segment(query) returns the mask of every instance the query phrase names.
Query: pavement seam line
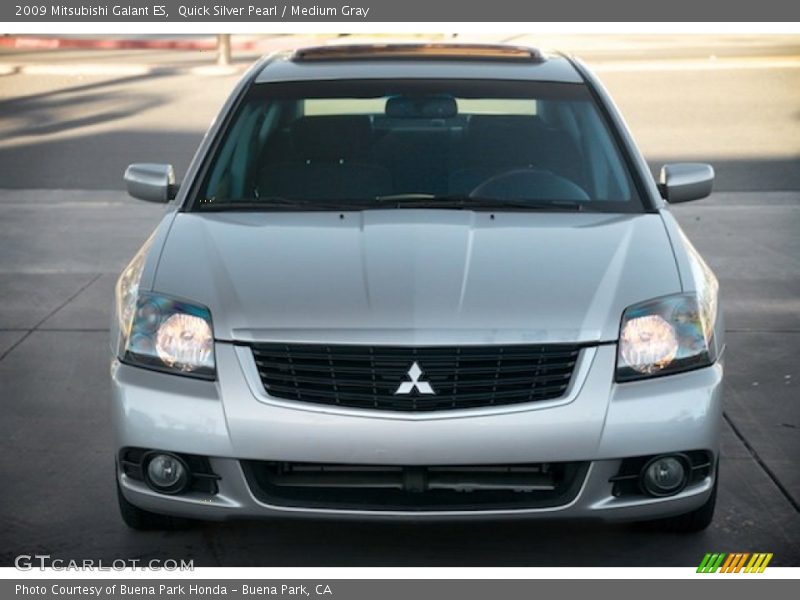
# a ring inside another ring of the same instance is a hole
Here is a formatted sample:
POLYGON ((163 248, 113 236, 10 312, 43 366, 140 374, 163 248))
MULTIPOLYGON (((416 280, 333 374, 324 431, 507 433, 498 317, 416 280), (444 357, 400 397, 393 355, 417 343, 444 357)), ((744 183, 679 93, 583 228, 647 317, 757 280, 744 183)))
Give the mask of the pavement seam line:
POLYGON ((46 322, 50 318, 76 298, 91 285, 99 279, 104 274, 98 273, 64 301, 56 307, 40 320, 31 328, 27 330, 25 334, 0 355, 0 361, 2 361, 34 332, 39 330, 40 326, 46 322))
POLYGON ((792 496, 788 489, 783 485, 775 474, 760 456, 753 446, 748 442, 742 433, 734 423, 728 413, 723 411, 723 417, 730 427, 735 435, 745 447, 752 457, 778 489, 785 498, 795 510, 796 512, 800 513, 800 504, 792 496))

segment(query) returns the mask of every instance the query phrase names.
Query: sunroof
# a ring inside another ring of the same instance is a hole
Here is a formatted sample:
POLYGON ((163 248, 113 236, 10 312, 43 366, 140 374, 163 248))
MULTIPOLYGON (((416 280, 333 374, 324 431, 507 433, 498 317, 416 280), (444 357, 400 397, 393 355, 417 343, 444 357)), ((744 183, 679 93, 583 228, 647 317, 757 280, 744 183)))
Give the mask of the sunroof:
POLYGON ((292 60, 296 62, 364 60, 401 60, 406 59, 423 60, 427 59, 526 62, 544 62, 544 57, 537 49, 523 46, 478 44, 448 44, 438 43, 416 44, 406 44, 332 45, 297 49, 292 56, 292 60))

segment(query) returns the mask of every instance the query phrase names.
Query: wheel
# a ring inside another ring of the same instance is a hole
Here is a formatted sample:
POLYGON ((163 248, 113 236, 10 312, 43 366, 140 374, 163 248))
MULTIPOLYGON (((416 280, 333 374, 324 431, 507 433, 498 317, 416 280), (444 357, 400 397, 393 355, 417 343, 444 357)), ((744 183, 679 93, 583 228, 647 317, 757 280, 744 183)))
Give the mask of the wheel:
POLYGON ((690 533, 699 532, 707 528, 712 523, 715 508, 718 484, 718 469, 716 476, 711 495, 705 503, 700 507, 690 512, 672 517, 652 521, 645 523, 649 527, 661 531, 677 533, 690 533))
POLYGON ((133 505, 123 496, 118 480, 116 483, 118 501, 121 517, 127 526, 135 530, 145 531, 160 530, 173 530, 184 529, 191 525, 192 521, 182 518, 159 514, 147 511, 133 505))

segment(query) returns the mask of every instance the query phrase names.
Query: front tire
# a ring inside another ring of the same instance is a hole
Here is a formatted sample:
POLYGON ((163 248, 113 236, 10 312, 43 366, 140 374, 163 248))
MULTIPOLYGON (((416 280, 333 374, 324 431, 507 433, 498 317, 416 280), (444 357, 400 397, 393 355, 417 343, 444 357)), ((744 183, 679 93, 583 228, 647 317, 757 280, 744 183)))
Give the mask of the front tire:
POLYGON ((190 520, 172 516, 159 514, 144 510, 130 503, 124 496, 118 481, 116 485, 119 508, 122 519, 127 526, 137 531, 172 530, 185 529, 192 523, 190 520))
POLYGON ((712 522, 715 510, 718 484, 718 469, 717 472, 711 494, 706 502, 700 507, 690 512, 672 517, 647 522, 647 525, 659 531, 675 533, 695 533, 705 530, 712 522))

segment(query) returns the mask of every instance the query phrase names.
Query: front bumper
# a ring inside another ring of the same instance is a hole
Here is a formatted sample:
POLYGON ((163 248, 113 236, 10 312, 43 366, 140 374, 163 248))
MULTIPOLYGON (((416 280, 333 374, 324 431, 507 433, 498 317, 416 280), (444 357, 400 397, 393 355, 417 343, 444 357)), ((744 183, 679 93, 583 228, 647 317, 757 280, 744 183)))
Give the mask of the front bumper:
POLYGON ((717 458, 721 419, 722 363, 699 370, 650 380, 616 385, 613 380, 616 346, 604 345, 583 350, 567 395, 554 401, 480 409, 431 413, 386 413, 304 404, 269 398, 263 391, 248 348, 218 342, 216 349, 218 381, 208 382, 159 373, 114 362, 112 366, 114 423, 118 447, 150 448, 209 457, 212 470, 220 477, 217 494, 191 493, 169 497, 150 490, 145 484, 120 473, 119 484, 129 502, 153 512, 213 520, 277 516, 310 516, 408 518, 419 519, 529 517, 598 518, 610 520, 652 519, 687 512, 702 505, 711 494, 715 472, 667 499, 638 496, 613 497, 610 479, 618 472, 622 458, 703 449, 717 458), (271 505, 257 499, 247 483, 240 460, 251 460, 378 465, 473 465, 579 461, 591 462, 576 497, 556 507, 504 510, 369 510, 271 505))

